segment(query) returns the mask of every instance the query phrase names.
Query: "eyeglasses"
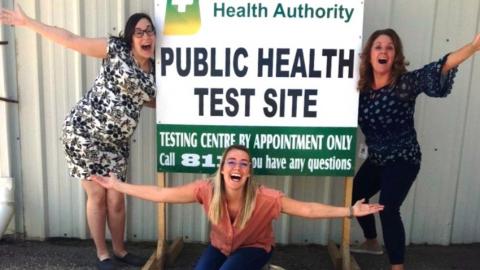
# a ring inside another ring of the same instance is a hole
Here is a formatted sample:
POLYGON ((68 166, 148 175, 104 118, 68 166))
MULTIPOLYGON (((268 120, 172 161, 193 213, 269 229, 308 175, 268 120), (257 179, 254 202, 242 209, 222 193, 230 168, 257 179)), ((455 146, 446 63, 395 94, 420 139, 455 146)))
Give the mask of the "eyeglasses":
POLYGON ((151 36, 155 35, 155 30, 151 28, 148 28, 144 30, 139 29, 135 29, 134 36, 138 38, 142 38, 144 35, 145 33, 147 36, 151 36))
POLYGON ((238 161, 231 159, 233 160, 228 160, 224 163, 230 168, 236 168, 238 166, 241 168, 239 169, 244 169, 249 168, 250 164, 250 162, 244 161, 238 161))

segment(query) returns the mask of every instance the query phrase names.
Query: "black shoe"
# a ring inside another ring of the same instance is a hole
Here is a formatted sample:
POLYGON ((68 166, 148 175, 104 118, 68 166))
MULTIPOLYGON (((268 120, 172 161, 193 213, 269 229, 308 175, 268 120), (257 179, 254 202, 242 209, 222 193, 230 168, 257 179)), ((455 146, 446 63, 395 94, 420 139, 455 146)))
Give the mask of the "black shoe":
POLYGON ((135 255, 130 253, 127 253, 127 254, 122 257, 121 257, 114 255, 114 258, 118 261, 134 266, 144 266, 147 260, 146 259, 135 255))
POLYGON ((110 258, 108 258, 101 261, 99 259, 96 264, 97 269, 102 270, 115 270, 116 268, 113 262, 110 258))

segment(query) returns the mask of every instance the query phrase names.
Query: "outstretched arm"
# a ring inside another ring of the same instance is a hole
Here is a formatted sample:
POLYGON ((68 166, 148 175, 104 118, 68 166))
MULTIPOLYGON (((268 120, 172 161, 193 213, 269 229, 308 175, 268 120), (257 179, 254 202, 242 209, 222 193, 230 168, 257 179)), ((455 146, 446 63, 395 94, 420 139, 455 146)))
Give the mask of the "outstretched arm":
MULTIPOLYGON (((323 204, 311 202, 304 202, 295 200, 287 197, 282 197, 282 212, 288 214, 302 217, 307 218, 325 218, 348 217, 350 216, 350 207, 339 207, 323 204)), ((352 208, 352 212, 353 216, 363 216, 379 212, 379 211, 383 210, 383 205, 375 204, 370 204, 364 203, 364 199, 358 201, 354 204, 352 208)))
POLYGON ((447 59, 442 69, 442 74, 446 75, 450 69, 451 69, 459 65, 478 51, 480 50, 480 34, 477 34, 473 41, 470 43, 455 51, 448 55, 447 59))
POLYGON ((156 202, 175 203, 192 203, 196 201, 194 192, 195 188, 195 183, 192 183, 176 187, 162 188, 155 186, 140 185, 130 184, 119 181, 115 174, 111 173, 108 177, 96 175, 90 176, 90 179, 107 189, 111 189, 142 199, 156 202))
POLYGON ((0 23, 13 26, 26 27, 46 38, 51 40, 63 46, 74 50, 82 54, 99 58, 105 58, 107 55, 106 49, 107 45, 107 38, 87 38, 76 35, 64 29, 44 24, 27 16, 17 3, 15 10, 1 9, 0 14, 0 23))

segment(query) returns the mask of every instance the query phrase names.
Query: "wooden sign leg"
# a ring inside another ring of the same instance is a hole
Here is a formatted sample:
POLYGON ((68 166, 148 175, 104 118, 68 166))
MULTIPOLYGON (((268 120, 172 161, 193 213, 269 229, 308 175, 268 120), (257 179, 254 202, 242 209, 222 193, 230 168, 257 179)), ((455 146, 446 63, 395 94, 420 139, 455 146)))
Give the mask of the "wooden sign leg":
MULTIPOLYGON (((329 253, 331 257, 335 269, 340 270, 360 270, 360 268, 354 259, 350 254, 350 246, 351 220, 347 217, 343 218, 342 235, 342 240, 339 251, 336 245, 333 241, 329 241, 328 248, 329 253)), ((352 202, 353 177, 346 177, 345 180, 344 206, 349 207, 352 202)))
MULTIPOLYGON (((342 270, 353 270, 352 266, 352 262, 353 258, 350 253, 350 245, 351 223, 351 219, 347 218, 343 218, 342 241, 341 245, 342 263, 342 270)), ((351 206, 352 202, 353 178, 351 177, 346 177, 345 179, 344 206, 347 207, 351 206)))
MULTIPOLYGON (((167 245, 165 239, 166 239, 166 235, 165 203, 158 203, 157 207, 157 219, 158 217, 157 225, 158 233, 157 248, 142 269, 143 270, 162 270, 164 269, 166 253, 167 245)), ((165 173, 157 173, 157 185, 161 188, 165 187, 165 173)))
MULTIPOLYGON (((169 248, 166 242, 166 208, 165 203, 158 203, 157 207, 157 223, 158 233, 157 248, 150 257, 146 264, 142 268, 142 270, 161 270, 165 269, 165 265, 167 257, 169 262, 173 263, 176 258, 179 254, 183 246, 183 240, 181 237, 176 239, 169 248)), ((166 186, 166 173, 157 173, 157 183, 158 187, 162 188, 166 186)))

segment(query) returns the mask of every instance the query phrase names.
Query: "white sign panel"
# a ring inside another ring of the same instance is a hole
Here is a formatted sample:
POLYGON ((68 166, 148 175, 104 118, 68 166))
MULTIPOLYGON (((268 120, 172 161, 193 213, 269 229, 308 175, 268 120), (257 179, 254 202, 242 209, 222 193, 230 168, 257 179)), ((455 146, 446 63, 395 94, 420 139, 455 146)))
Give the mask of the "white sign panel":
POLYGON ((338 1, 322 0, 292 1, 280 0, 258 1, 172 0, 162 1, 156 0, 156 20, 158 43, 156 50, 157 98, 157 146, 159 153, 158 168, 163 171, 208 172, 214 170, 218 162, 218 156, 227 145, 240 143, 247 145, 255 158, 256 173, 275 174, 353 175, 354 145, 357 122, 358 94, 356 88, 359 54, 361 47, 363 20, 363 1, 338 1), (304 167, 287 165, 296 159, 303 159, 304 167), (307 166, 309 161, 316 159, 312 163, 329 163, 329 166, 307 166), (272 155, 279 161, 272 167, 272 155))

